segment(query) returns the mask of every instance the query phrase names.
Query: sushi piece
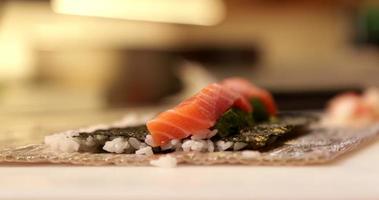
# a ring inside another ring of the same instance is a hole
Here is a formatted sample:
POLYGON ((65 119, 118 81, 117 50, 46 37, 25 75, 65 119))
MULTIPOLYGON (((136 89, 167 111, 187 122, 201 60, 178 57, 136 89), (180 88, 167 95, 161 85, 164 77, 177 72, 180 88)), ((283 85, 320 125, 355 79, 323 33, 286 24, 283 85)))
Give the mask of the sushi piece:
POLYGON ((375 123, 379 123, 379 89, 373 88, 368 89, 361 95, 354 93, 347 93, 341 94, 333 98, 329 103, 327 108, 326 113, 323 117, 321 123, 328 126, 341 126, 360 127, 369 125, 375 123))
POLYGON ((238 102, 237 105, 245 111, 249 113, 252 109, 248 106, 244 106, 244 101, 247 105, 247 100, 238 93, 228 88, 216 83, 214 83, 201 90, 198 94, 184 101, 177 106, 162 113, 152 120, 147 122, 147 127, 150 132, 155 144, 158 146, 166 145, 170 140, 186 138, 191 135, 205 135, 211 132, 210 128, 214 126, 217 120, 230 108, 238 102))
POLYGON ((266 90, 254 85, 247 80, 241 78, 235 77, 231 77, 233 78, 228 78, 221 82, 222 85, 231 89, 239 93, 247 99, 250 100, 254 98, 256 98, 260 99, 263 103, 268 112, 271 116, 275 116, 277 113, 277 107, 275 102, 271 94, 266 90))
MULTIPOLYGON (((156 146, 161 146, 167 144, 170 140, 187 138, 191 135, 206 135, 210 133, 210 129, 216 124, 216 129, 220 126, 215 123, 223 116, 226 111, 233 107, 237 108, 246 113, 252 113, 261 121, 266 120, 271 116, 275 116, 277 111, 274 100, 269 92, 254 85, 244 79, 238 78, 230 78, 223 81, 219 84, 215 83, 208 86, 192 97, 184 101, 174 108, 164 112, 159 115, 154 119, 148 122, 147 126, 152 136, 156 146), (253 104, 258 107, 257 112, 254 112, 253 104), (263 106, 258 103, 262 102, 263 106)), ((227 131, 235 129, 240 130, 239 124, 233 124, 236 120, 226 119, 231 123, 226 125, 222 123, 220 134, 227 135, 227 131), (225 129, 226 126, 230 129, 225 129)), ((243 124, 251 125, 250 121, 243 124)))
POLYGON ((222 116, 214 127, 218 129, 217 134, 210 138, 199 138, 191 137, 180 140, 174 139, 167 144, 160 147, 154 147, 150 141, 151 137, 150 133, 145 125, 137 125, 121 127, 113 127, 93 129, 86 131, 75 131, 59 133, 45 137, 45 144, 55 151, 66 152, 116 153, 144 155, 149 156, 153 154, 162 154, 181 151, 188 152, 188 151, 201 152, 252 150, 262 150, 276 146, 286 139, 292 138, 304 133, 303 129, 309 122, 307 121, 312 119, 311 116, 306 116, 287 114, 282 115, 274 122, 269 122, 254 124, 244 124, 250 121, 248 114, 235 108, 231 108, 222 116))
POLYGON ((219 83, 210 84, 193 96, 182 102, 173 108, 163 112, 148 121, 144 120, 137 124, 127 122, 110 126, 91 127, 86 129, 73 130, 68 132, 54 134, 45 138, 45 143, 52 149, 66 152, 117 153, 144 155, 160 154, 181 151, 209 152, 230 150, 255 149, 266 147, 278 139, 292 131, 292 126, 277 123, 284 117, 271 117, 276 115, 276 105, 271 95, 267 91, 257 87, 242 78, 231 78, 219 83))

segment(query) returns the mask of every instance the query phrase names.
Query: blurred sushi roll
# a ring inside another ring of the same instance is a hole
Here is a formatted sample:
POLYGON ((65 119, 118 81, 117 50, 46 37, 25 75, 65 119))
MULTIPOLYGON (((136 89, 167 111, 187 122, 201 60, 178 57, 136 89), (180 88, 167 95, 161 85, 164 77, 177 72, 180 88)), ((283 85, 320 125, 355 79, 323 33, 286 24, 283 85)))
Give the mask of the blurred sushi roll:
POLYGON ((366 126, 375 123, 379 123, 379 88, 369 88, 364 91, 361 95, 354 93, 347 93, 341 94, 332 99, 329 103, 325 114, 321 122, 323 125, 330 126, 338 126, 361 127, 366 126))

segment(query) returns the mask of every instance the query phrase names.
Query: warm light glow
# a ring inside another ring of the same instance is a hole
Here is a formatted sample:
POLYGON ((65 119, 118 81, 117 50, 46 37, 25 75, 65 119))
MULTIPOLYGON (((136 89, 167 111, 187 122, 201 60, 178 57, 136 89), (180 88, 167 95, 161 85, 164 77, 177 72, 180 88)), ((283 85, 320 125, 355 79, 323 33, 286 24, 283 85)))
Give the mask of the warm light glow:
POLYGON ((122 19, 148 21, 157 22, 201 25, 214 25, 222 21, 225 16, 225 9, 222 0, 52 0, 52 6, 53 10, 58 13, 75 15, 90 16, 105 17, 122 19))
POLYGON ((16 38, 18 37, 5 34, 0 34, 0 81, 7 80, 22 79, 31 75, 32 71, 31 62, 32 64, 32 56, 28 48, 29 48, 28 43, 20 38, 16 38))

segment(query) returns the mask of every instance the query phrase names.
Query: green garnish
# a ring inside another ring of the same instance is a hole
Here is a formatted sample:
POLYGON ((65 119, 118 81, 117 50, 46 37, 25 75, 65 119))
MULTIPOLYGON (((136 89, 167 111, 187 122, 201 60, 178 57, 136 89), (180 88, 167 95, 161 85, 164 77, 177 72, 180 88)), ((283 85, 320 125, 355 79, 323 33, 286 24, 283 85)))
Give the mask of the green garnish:
POLYGON ((221 137, 225 137, 225 136, 239 133, 240 130, 245 127, 252 126, 254 123, 254 121, 251 114, 243 111, 236 108, 231 108, 223 114, 216 124, 213 128, 218 130, 217 134, 221 137))
POLYGON ((251 106, 252 104, 253 110, 252 115, 255 121, 257 122, 268 121, 270 118, 270 116, 266 109, 266 108, 262 101, 258 98, 254 98, 250 100, 251 106))
POLYGON ((257 98, 253 98, 250 102, 253 108, 253 113, 248 113, 243 111, 237 108, 232 108, 228 110, 222 115, 213 128, 218 130, 218 136, 223 137, 230 135, 238 134, 240 130, 244 128, 253 126, 255 122, 261 122, 270 120, 270 116, 261 100, 257 98))

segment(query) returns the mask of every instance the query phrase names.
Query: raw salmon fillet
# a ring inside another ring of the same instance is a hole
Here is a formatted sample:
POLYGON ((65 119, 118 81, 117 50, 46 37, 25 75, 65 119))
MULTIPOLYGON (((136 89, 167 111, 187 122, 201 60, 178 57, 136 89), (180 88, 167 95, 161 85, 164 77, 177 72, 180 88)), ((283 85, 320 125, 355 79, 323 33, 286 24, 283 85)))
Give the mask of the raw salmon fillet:
POLYGON ((173 139, 182 139, 192 135, 205 134, 210 132, 209 128, 215 125, 216 121, 230 108, 234 105, 248 112, 251 111, 251 107, 247 99, 237 92, 219 84, 215 83, 206 87, 194 96, 184 101, 175 107, 159 114, 157 117, 147 122, 147 126, 150 133, 156 146, 161 146, 166 144, 173 139))
POLYGON ((270 115, 276 115, 277 111, 277 107, 275 102, 272 96, 268 91, 264 89, 254 85, 247 80, 237 77, 231 77, 233 78, 228 78, 221 82, 222 85, 231 89, 239 93, 247 99, 250 99, 256 97, 258 98, 262 101, 270 115))

